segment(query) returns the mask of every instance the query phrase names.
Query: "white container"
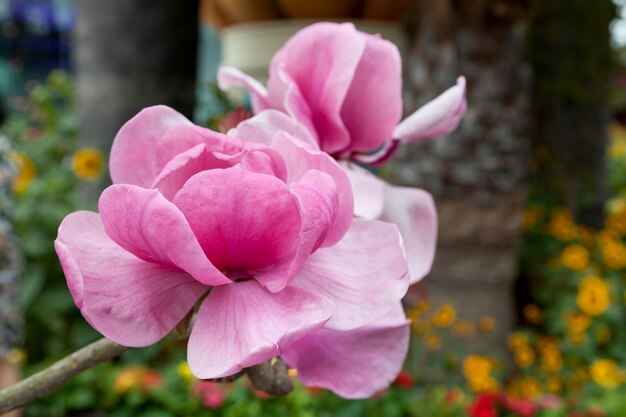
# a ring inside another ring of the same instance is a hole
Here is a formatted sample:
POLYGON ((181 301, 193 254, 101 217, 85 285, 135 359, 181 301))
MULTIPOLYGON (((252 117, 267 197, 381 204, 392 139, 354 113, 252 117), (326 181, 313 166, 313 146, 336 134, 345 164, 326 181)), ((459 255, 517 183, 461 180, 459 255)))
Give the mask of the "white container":
MULTIPOLYGON (((268 79, 268 67, 275 52, 292 36, 301 29, 317 21, 316 20, 306 19, 284 19, 243 23, 230 26, 224 29, 220 33, 222 37, 222 65, 235 67, 263 83, 268 79)), ((407 43, 406 35, 401 24, 397 22, 360 20, 351 20, 359 30, 370 33, 378 33, 384 38, 396 44, 401 52, 405 51, 407 43)))

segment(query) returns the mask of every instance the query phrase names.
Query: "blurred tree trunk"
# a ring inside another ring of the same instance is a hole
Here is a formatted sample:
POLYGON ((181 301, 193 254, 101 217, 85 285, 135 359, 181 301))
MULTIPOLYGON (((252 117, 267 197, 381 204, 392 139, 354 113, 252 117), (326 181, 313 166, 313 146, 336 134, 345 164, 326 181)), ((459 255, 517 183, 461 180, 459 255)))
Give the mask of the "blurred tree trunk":
POLYGON ((524 59, 524 45, 526 6, 523 1, 507 0, 485 0, 469 2, 452 0, 436 1, 420 0, 411 22, 413 43, 406 70, 410 112, 452 85, 459 74, 467 76, 469 109, 459 129, 449 136, 430 143, 415 144, 400 151, 391 165, 391 175, 395 182, 420 186, 432 192, 436 200, 440 223, 438 250, 433 269, 422 288, 436 304, 448 300, 457 306, 458 318, 478 321, 483 316, 496 317, 496 331, 465 344, 475 351, 490 346, 501 346, 514 322, 513 284, 517 273, 517 249, 522 230, 522 214, 526 199, 526 182, 529 141, 527 136, 530 70, 524 59))
POLYGON ((171 0, 156 2, 149 0, 81 0, 76 2, 78 22, 74 46, 82 140, 108 149, 120 126, 144 107, 157 104, 166 104, 190 117, 193 112, 195 81, 198 22, 198 1, 183 1, 171 0))
POLYGON ((544 193, 540 198, 551 198, 558 204, 565 203, 574 210, 578 222, 597 228, 602 228, 606 194, 605 167, 610 79, 613 71, 609 27, 610 23, 615 16, 615 6, 611 0, 534 0, 532 8, 529 29, 529 57, 534 70, 533 96, 534 134, 537 171, 533 177, 543 185, 532 188, 544 193))

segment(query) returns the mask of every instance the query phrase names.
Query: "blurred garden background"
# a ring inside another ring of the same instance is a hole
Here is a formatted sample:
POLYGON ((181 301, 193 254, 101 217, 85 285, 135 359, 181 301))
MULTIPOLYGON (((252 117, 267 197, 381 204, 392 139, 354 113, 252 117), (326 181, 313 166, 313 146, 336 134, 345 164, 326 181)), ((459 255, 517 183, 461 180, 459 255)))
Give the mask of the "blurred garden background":
POLYGON ((214 79, 220 62, 235 66, 264 80, 271 54, 293 33, 314 20, 353 21, 360 30, 379 33, 396 43, 403 53, 406 114, 445 90, 461 74, 468 78, 468 111, 457 132, 434 142, 405 146, 379 174, 394 183, 423 187, 435 196, 439 214, 439 243, 434 268, 425 280, 413 286, 404 302, 414 335, 405 368, 388 390, 369 400, 347 401, 323 390, 299 387, 285 398, 269 398, 242 380, 224 385, 193 378, 185 361, 185 342, 172 338, 149 348, 128 351, 120 358, 91 369, 21 412, 30 417, 93 416, 258 416, 571 417, 626 416, 626 9, 620 0, 436 0, 345 0, 341 1, 237 0, 165 1, 131 0, 0 0, 0 50, 1 150, 0 193, 0 304, 18 306, 0 332, 12 347, 3 352, 2 369, 16 367, 26 376, 99 337, 83 319, 70 296, 53 245, 61 219, 72 210, 96 208, 98 192, 108 184, 106 153, 119 127, 143 107, 167 103, 200 124, 224 131, 246 113, 247 97, 219 92, 214 79))

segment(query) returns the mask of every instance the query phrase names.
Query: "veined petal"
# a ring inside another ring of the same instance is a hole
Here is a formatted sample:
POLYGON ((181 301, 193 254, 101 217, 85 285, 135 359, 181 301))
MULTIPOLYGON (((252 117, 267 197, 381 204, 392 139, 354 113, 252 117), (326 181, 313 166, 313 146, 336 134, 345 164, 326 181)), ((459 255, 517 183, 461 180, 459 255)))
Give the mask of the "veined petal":
POLYGON ((385 192, 385 206, 381 219, 397 225, 404 239, 410 271, 411 283, 417 282, 429 273, 435 256, 437 237, 437 214, 434 202, 431 195, 427 192, 416 188, 392 186, 386 183, 385 192))
POLYGON ((151 190, 132 185, 121 184, 108 187, 102 194, 99 201, 100 217, 107 235, 120 246, 141 259, 173 269, 181 268, 203 284, 212 285, 231 284, 230 280, 219 271, 207 258, 202 249, 183 213, 156 190, 151 190))
POLYGON ((407 291, 409 284, 408 267, 400 234, 395 225, 380 221, 355 219, 350 229, 342 240, 332 247, 319 249, 309 257, 296 278, 292 281, 292 285, 327 298, 335 303, 336 309, 326 328, 341 330, 355 329, 381 317, 398 304, 407 291))
POLYGON ((391 384, 400 371, 408 350, 409 340, 409 324, 399 303, 387 315, 377 321, 354 330, 342 331, 322 329, 312 333, 296 342, 284 351, 282 357, 289 366, 297 369, 300 381, 306 386, 326 388, 345 398, 368 398, 391 384))
POLYGON ((192 126, 191 122, 181 114, 166 106, 153 106, 145 109, 140 112, 123 126, 116 136, 112 146, 109 165, 111 177, 114 183, 122 183, 133 184, 148 188, 158 173, 156 165, 157 149, 160 140, 167 131, 178 126, 192 126))
POLYGON ((221 90, 227 90, 233 87, 239 86, 244 87, 250 92, 253 110, 256 113, 260 112, 268 108, 267 101, 267 92, 264 86, 256 80, 236 68, 228 67, 221 67, 218 71, 217 78, 218 84, 221 90))
POLYGON ((271 146, 274 136, 281 131, 287 132, 310 146, 314 149, 320 149, 317 140, 312 135, 310 131, 299 121, 278 110, 266 110, 244 121, 228 132, 228 136, 235 137, 245 141, 250 141, 268 146, 271 146))
POLYGON ((285 132, 279 132, 275 137, 272 147, 278 151, 284 159, 287 170, 288 183, 297 182, 310 170, 318 170, 327 174, 333 179, 336 185, 338 198, 337 214, 322 243, 321 247, 331 246, 340 240, 350 226, 353 216, 353 197, 349 179, 340 166, 325 152, 315 150, 285 132))
POLYGON ((343 162, 342 166, 350 179, 354 193, 355 205, 355 215, 367 219, 381 219, 397 225, 404 240, 412 283, 419 281, 429 272, 435 256, 437 237, 437 212, 431 195, 426 191, 409 187, 398 187, 388 184, 369 172, 353 164, 349 165, 343 162))
POLYGON ((436 98, 420 108, 400 123, 393 132, 393 138, 405 142, 420 141, 432 139, 448 134, 456 129, 467 108, 467 103, 465 98, 466 86, 466 79, 462 76, 457 79, 457 84, 446 91, 436 98))
MULTIPOLYGON (((248 171, 239 165, 230 168, 200 172, 187 181, 174 199, 174 203, 184 214, 207 256, 219 270, 231 273, 244 273, 259 269, 277 268, 292 261, 296 254, 301 225, 300 210, 296 199, 289 191, 287 185, 279 179, 273 176, 248 171)), ((273 276, 273 280, 267 281, 263 280, 263 284, 274 291, 279 291, 288 283, 288 277, 273 276)), ((257 279, 263 279, 258 276, 251 276, 257 279)))
POLYGON ((187 180, 197 173, 203 170, 225 168, 232 166, 239 161, 242 151, 234 155, 228 155, 220 153, 212 153, 207 151, 207 144, 201 143, 175 156, 165 165, 163 169, 155 179, 151 188, 158 189, 164 197, 171 201, 187 180))
POLYGON ((318 170, 310 170, 304 174, 300 180, 291 184, 290 190, 297 198, 300 206, 302 217, 302 234, 301 239, 308 242, 305 246, 309 246, 307 255, 317 249, 325 239, 326 235, 334 221, 339 207, 339 197, 336 183, 330 175, 318 170))
POLYGON ((106 337, 125 346, 138 347, 151 345, 167 335, 181 321, 208 288, 183 271, 171 269, 141 260, 114 243, 107 235, 97 213, 81 211, 68 215, 61 224, 55 246, 73 298, 86 320, 106 337))
POLYGON ((344 163, 341 164, 348 177, 352 186, 354 197, 354 214, 359 217, 372 220, 380 218, 383 212, 385 201, 385 182, 364 169, 354 164, 344 163))
POLYGON ((270 69, 269 91, 272 96, 273 83, 278 79, 283 85, 290 85, 285 76, 292 80, 306 103, 310 112, 310 119, 320 140, 321 149, 329 153, 340 152, 350 145, 350 135, 341 118, 340 113, 366 46, 366 40, 351 24, 317 23, 302 30, 290 39, 273 57, 270 69))
POLYGON ((332 304, 321 298, 300 289, 288 287, 277 293, 270 293, 253 280, 233 284, 232 286, 215 287, 201 305, 188 342, 188 359, 191 370, 197 377, 203 379, 223 377, 234 374, 242 369, 259 363, 281 354, 282 350, 302 337, 321 327, 332 313, 332 304))
POLYGON ((378 35, 360 34, 366 40, 366 46, 353 77, 350 87, 341 108, 341 117, 352 138, 349 148, 350 152, 371 152, 379 148, 390 139, 395 127, 402 118, 402 64, 400 54, 397 47, 392 43, 383 39, 378 35))

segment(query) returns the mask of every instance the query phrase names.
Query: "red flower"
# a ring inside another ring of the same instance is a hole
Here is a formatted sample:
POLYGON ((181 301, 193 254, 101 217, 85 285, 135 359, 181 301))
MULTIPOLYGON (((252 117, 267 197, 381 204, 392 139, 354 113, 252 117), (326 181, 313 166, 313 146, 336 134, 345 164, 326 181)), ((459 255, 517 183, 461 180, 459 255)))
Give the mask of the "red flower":
POLYGON ((401 371, 399 375, 395 378, 394 385, 409 389, 413 387, 415 384, 415 380, 413 376, 407 372, 405 371, 401 371))
POLYGON ((510 396, 506 396, 503 400, 502 404, 506 410, 516 413, 519 417, 534 417, 537 412, 537 407, 532 401, 520 398, 510 396))
POLYGON ((451 389, 449 390, 448 390, 445 396, 445 401, 450 404, 455 404, 459 402, 463 397, 464 395, 462 391, 458 389, 451 389))
POLYGON ((496 397, 492 395, 486 394, 482 394, 475 398, 472 404, 468 407, 468 412, 471 417, 497 417, 497 410, 495 404, 496 397))

